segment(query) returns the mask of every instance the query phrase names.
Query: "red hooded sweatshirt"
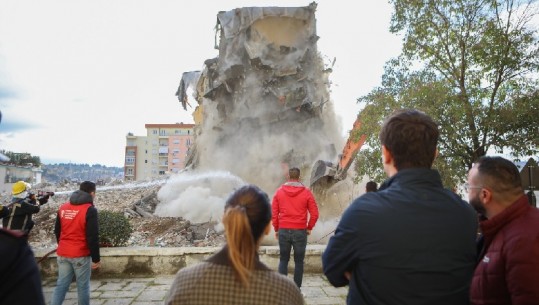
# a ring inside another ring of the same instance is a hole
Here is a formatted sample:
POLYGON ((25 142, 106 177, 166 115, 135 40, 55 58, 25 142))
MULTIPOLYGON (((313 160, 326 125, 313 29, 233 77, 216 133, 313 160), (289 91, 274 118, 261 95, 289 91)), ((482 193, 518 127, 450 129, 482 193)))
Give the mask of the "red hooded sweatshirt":
POLYGON ((276 233, 280 228, 285 229, 303 229, 312 230, 318 220, 319 214, 317 205, 313 195, 309 189, 305 187, 302 183, 296 180, 290 180, 281 186, 276 192, 273 198, 272 205, 272 224, 276 233), (310 217, 308 218, 308 213, 310 217))

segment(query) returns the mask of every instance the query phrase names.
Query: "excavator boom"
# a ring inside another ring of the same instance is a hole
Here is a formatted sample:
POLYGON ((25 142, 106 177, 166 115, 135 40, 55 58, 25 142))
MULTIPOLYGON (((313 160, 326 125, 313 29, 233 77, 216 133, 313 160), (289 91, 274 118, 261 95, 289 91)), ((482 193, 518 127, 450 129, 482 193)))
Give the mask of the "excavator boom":
POLYGON ((353 128, 340 156, 338 162, 334 163, 328 161, 320 160, 316 161, 311 172, 311 177, 310 184, 311 188, 328 188, 337 182, 346 178, 347 172, 359 150, 366 140, 366 135, 362 135, 359 139, 353 141, 354 133, 355 131, 359 130, 361 124, 358 117, 353 125, 353 128))

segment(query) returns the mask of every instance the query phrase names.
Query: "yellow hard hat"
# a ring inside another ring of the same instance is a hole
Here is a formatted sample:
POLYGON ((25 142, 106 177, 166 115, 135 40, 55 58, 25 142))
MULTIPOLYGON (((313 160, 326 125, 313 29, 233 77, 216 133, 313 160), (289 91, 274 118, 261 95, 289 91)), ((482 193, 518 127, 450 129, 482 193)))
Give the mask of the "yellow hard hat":
POLYGON ((17 195, 25 191, 26 191, 27 187, 27 183, 26 183, 23 181, 19 181, 15 183, 14 182, 12 189, 12 193, 13 195, 17 195))

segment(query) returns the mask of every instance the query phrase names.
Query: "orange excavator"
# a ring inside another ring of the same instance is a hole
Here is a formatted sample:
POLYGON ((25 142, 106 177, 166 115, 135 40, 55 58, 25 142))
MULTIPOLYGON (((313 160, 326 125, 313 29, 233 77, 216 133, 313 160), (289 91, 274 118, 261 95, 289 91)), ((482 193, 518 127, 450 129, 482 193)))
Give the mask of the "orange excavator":
POLYGON ((311 189, 327 189, 337 182, 346 178, 347 172, 359 150, 366 140, 366 135, 362 135, 358 140, 353 140, 353 133, 359 129, 361 124, 358 117, 353 125, 353 128, 340 156, 339 157, 339 161, 335 164, 329 161, 321 160, 316 161, 311 171, 310 185, 311 189))

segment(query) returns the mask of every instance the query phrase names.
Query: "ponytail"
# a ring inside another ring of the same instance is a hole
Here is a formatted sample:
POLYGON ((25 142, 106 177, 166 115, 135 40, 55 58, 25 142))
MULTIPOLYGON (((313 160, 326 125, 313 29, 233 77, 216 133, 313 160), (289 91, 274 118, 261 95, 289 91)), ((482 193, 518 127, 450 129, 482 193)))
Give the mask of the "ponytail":
POLYGON ((227 208, 223 218, 223 222, 225 229, 225 235, 228 246, 228 254, 237 279, 246 287, 248 286, 251 273, 254 269, 255 265, 255 257, 258 246, 254 239, 246 212, 245 206, 238 205, 236 206, 227 208))
POLYGON ((255 185, 244 185, 230 195, 225 205, 225 210, 223 218, 229 258, 237 279, 242 283, 244 287, 248 287, 249 283, 249 277, 254 270, 258 260, 257 253, 259 244, 266 228, 271 219, 271 208, 268 195, 255 185))

